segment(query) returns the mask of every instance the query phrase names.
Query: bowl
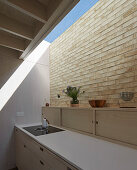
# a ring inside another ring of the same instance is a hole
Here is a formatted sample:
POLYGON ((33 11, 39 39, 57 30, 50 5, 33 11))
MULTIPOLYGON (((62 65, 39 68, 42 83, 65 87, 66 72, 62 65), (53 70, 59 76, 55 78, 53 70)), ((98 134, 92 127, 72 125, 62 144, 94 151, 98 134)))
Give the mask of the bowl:
POLYGON ((133 99, 134 95, 134 93, 132 92, 121 92, 120 95, 121 99, 125 101, 131 101, 133 99))
POLYGON ((104 107, 106 103, 106 100, 89 100, 89 104, 93 107, 104 107))

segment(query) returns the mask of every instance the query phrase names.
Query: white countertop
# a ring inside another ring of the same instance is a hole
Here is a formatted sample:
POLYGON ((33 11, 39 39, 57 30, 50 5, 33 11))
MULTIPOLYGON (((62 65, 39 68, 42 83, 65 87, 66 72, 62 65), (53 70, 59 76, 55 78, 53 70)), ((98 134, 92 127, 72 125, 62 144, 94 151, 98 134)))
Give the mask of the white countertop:
POLYGON ((76 167, 83 170, 136 170, 137 168, 137 150, 119 145, 115 144, 88 136, 67 130, 55 133, 38 136, 35 136, 24 130, 22 127, 37 125, 38 124, 30 124, 28 125, 16 125, 16 127, 20 129, 33 138, 42 145, 44 146, 76 167))

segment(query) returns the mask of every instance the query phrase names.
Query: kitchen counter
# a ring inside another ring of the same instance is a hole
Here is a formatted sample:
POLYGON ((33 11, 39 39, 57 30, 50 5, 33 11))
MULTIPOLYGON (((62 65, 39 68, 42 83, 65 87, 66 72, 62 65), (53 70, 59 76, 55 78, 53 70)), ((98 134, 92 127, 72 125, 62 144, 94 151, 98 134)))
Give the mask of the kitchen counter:
POLYGON ((60 157, 68 162, 77 168, 81 169, 82 170, 135 170, 137 167, 137 150, 119 145, 115 144, 88 136, 74 132, 67 130, 55 133, 43 135, 41 136, 34 136, 22 128, 24 127, 36 125, 38 125, 41 123, 37 123, 39 124, 15 125, 15 126, 27 134, 31 137, 36 141, 50 150, 60 157))

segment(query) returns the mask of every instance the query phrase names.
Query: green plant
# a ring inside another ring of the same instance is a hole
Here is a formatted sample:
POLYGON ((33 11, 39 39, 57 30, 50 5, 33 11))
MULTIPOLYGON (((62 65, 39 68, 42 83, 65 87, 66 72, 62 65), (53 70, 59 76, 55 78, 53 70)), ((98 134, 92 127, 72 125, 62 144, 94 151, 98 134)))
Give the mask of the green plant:
MULTIPOLYGON (((80 93, 80 88, 82 87, 74 87, 68 86, 67 88, 62 91, 68 96, 72 98, 71 104, 79 104, 78 96, 82 93, 80 93)), ((84 92, 85 91, 81 92, 84 93, 84 92)))

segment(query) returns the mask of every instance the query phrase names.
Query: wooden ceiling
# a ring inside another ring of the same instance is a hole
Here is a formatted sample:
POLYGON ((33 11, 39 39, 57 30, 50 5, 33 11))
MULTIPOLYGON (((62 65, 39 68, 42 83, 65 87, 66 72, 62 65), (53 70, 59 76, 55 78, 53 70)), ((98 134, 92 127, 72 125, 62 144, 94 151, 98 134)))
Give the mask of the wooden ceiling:
POLYGON ((79 0, 0 0, 0 46, 8 49, 12 49, 16 51, 17 55, 20 59, 25 59, 41 41, 45 38, 67 13, 77 4, 79 0))

